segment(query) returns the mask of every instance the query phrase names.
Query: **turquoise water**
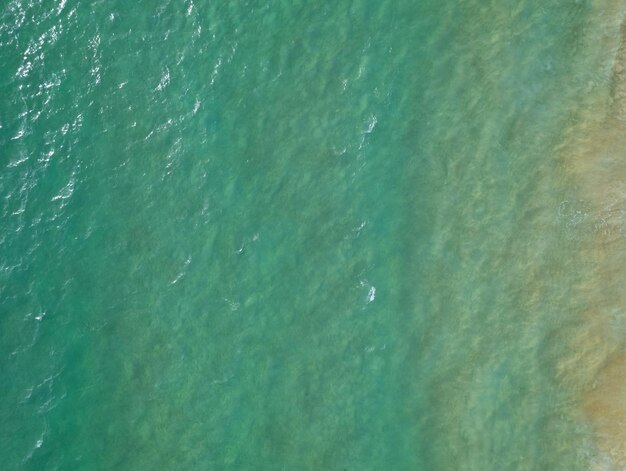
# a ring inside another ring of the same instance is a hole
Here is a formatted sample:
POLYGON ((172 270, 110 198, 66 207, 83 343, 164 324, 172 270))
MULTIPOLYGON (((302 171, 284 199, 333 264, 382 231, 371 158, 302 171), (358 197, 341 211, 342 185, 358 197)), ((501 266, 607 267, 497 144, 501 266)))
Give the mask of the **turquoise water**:
POLYGON ((610 90, 611 60, 618 43, 619 20, 591 2, 538 1, 498 2, 379 1, 321 2, 192 1, 102 2, 10 0, 0 7, 0 451, 4 469, 510 470, 599 469, 593 427, 578 407, 588 377, 571 352, 590 300, 581 289, 597 265, 581 254, 589 238, 588 197, 581 193, 559 154, 583 96, 610 90), (603 34, 609 39, 594 49, 594 40, 603 34))

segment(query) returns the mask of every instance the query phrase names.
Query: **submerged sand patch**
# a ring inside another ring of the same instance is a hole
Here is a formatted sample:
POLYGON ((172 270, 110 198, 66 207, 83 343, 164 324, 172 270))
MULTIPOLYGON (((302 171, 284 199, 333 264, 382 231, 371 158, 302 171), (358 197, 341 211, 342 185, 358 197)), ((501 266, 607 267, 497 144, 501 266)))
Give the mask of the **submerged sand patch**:
POLYGON ((579 117, 566 134, 565 142, 558 151, 567 174, 577 189, 587 220, 581 240, 581 251, 587 273, 584 281, 575 289, 585 301, 586 308, 569 336, 571 354, 561 362, 559 370, 565 382, 581 393, 581 411, 586 421, 590 424, 600 457, 597 461, 597 469, 626 469, 626 289, 626 240, 624 236, 626 216, 626 29, 625 2, 606 2, 600 7, 608 25, 601 36, 607 42, 601 45, 612 49, 613 61, 607 72, 608 80, 603 92, 601 87, 584 99, 579 117))

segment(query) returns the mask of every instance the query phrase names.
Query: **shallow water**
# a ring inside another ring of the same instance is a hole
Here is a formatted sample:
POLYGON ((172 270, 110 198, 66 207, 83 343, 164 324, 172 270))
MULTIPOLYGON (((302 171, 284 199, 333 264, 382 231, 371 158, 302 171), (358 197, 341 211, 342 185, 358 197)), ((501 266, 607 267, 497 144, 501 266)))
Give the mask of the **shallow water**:
POLYGON ((357 1, 322 4, 307 2, 222 2, 158 0, 145 3, 12 0, 0 7, 0 451, 6 469, 300 469, 537 470, 618 469, 626 453, 622 446, 624 406, 623 237, 624 187, 620 29, 625 7, 618 2, 357 1))

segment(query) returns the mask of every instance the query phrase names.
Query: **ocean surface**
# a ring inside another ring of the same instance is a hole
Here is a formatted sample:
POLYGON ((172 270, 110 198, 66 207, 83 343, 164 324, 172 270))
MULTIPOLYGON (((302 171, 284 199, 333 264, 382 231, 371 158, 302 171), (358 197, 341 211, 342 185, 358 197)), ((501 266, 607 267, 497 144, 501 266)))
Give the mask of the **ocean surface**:
POLYGON ((605 0, 349 0, 331 1, 91 0, 4 0, 0 2, 0 458, 2 470, 490 470, 626 470, 626 230, 626 53, 625 2, 605 0))

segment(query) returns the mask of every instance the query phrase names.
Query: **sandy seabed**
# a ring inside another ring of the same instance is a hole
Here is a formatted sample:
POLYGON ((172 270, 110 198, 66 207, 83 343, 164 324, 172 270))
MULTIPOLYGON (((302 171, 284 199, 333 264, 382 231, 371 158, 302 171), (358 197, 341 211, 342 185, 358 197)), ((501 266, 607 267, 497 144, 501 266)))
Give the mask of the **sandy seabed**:
POLYGON ((587 272, 583 282, 575 290, 585 301, 585 306, 569 336, 570 354, 559 367, 566 382, 580 393, 580 412, 583 420, 590 425, 598 453, 593 470, 626 470, 626 309, 626 293, 623 282, 626 278, 626 241, 624 237, 626 208, 626 1, 604 2, 596 4, 598 21, 605 24, 588 38, 590 57, 595 55, 602 64, 595 64, 599 71, 599 83, 590 85, 591 92, 583 98, 574 124, 566 131, 564 140, 557 152, 568 177, 576 188, 580 198, 579 210, 587 221, 581 243, 581 252, 587 272))

